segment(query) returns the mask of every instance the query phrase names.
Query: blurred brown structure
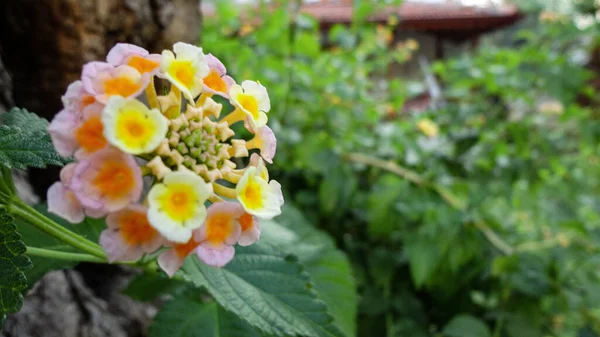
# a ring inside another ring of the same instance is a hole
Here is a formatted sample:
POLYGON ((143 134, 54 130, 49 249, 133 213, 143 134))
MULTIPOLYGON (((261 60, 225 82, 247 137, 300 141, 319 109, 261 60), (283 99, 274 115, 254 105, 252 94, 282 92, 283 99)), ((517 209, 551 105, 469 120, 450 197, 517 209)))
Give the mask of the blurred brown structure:
MULTIPOLYGON (((438 1, 428 1, 408 0, 397 6, 388 6, 383 10, 371 15, 368 20, 375 23, 387 23, 391 15, 396 17, 400 20, 395 32, 410 31, 428 33, 439 38, 459 42, 476 39, 483 34, 512 24, 521 17, 515 5, 495 5, 490 2, 486 2, 480 6, 470 6, 464 5, 459 1, 442 0, 438 1)), ((352 0, 324 0, 320 1, 312 1, 301 6, 300 11, 313 16, 318 20, 322 29, 326 30, 333 25, 339 23, 348 24, 352 22, 353 14, 352 0)))
MULTIPOLYGON (((153 51, 159 51, 177 41, 195 42, 199 39, 200 25, 199 0, 1 0, 0 5, 0 59, 4 67, 0 72, 0 107, 8 108, 13 105, 25 108, 50 120, 62 108, 61 97, 69 83, 79 78, 83 63, 93 60, 104 60, 109 49, 117 42, 131 42, 153 51)), ((37 192, 41 194, 57 176, 46 171, 44 175, 34 174, 30 175, 37 192)))
MULTIPOLYGON (((452 52, 459 43, 470 42, 470 46, 476 46, 482 35, 510 25, 514 23, 521 18, 521 14, 514 5, 496 5, 489 1, 483 1, 481 6, 471 6, 465 5, 459 0, 443 0, 433 1, 405 0, 400 6, 389 6, 367 18, 371 23, 386 24, 390 19, 395 17, 399 22, 394 31, 394 40, 416 39, 421 47, 420 54, 432 59, 440 59, 446 56, 446 50, 452 52)), ((311 1, 302 5, 300 11, 316 18, 322 30, 326 31, 335 24, 351 24, 353 17, 353 9, 352 0, 323 0, 319 1, 311 1)))
POLYGON ((132 42, 156 52, 178 40, 196 42, 199 34, 200 20, 198 9, 198 0, 91 0, 1 0, 0 5, 0 56, 8 73, 12 77, 14 102, 18 106, 27 108, 47 118, 51 118, 61 107, 60 98, 69 83, 79 78, 82 65, 90 60, 103 60, 109 48, 118 42, 132 42))
MULTIPOLYGON (((202 17, 198 9, 199 0, 0 0, 0 112, 13 106, 24 107, 50 120, 62 108, 61 97, 69 83, 79 78, 83 63, 93 60, 104 60, 109 49, 117 42, 131 42, 157 53, 177 41, 198 43, 202 17)), ((80 264, 76 270, 58 271, 49 274, 30 291, 20 312, 9 316, 0 337, 32 336, 59 337, 102 336, 120 337, 133 336, 142 337, 147 335, 147 326, 156 309, 153 305, 138 303, 119 293, 131 275, 124 274, 120 267, 80 264)), ((44 196, 48 185, 58 179, 58 167, 44 170, 31 170, 29 176, 38 195, 44 196)))
MULTIPOLYGON (((477 46, 482 35, 512 25, 522 17, 516 6, 495 4, 491 1, 480 1, 480 6, 469 6, 458 0, 405 0, 400 6, 387 6, 382 10, 368 17, 368 21, 378 24, 386 24, 392 19, 397 19, 398 23, 394 28, 393 41, 414 40, 419 44, 419 57, 390 69, 390 76, 400 76, 406 79, 416 78, 425 80, 427 91, 408 100, 403 107, 403 111, 417 112, 442 104, 441 90, 434 76, 429 69, 423 69, 424 65, 428 64, 427 60, 437 60, 477 46)), ((327 32, 334 24, 352 24, 353 10, 352 0, 321 0, 303 4, 299 10, 316 18, 322 31, 327 32)), ((389 118, 395 118, 395 113, 389 118)))
MULTIPOLYGON (((366 18, 370 23, 386 25, 391 21, 398 21, 393 30, 393 43, 410 40, 414 40, 418 45, 418 57, 394 66, 389 72, 390 77, 401 77, 406 80, 425 80, 429 91, 406 102, 403 110, 418 111, 429 108, 440 88, 431 88, 431 84, 435 82, 435 77, 422 67, 428 65, 428 61, 446 58, 476 47, 482 35, 512 25, 523 16, 514 5, 505 5, 502 0, 404 0, 401 5, 390 5, 366 18), (467 3, 478 3, 477 7, 467 3)), ((315 18, 323 35, 323 44, 327 46, 327 33, 331 27, 337 24, 350 25, 353 20, 355 7, 352 0, 305 0, 300 3, 299 11, 315 18)), ((215 15, 214 6, 207 2, 203 2, 202 12, 207 16, 215 15)), ((238 0, 241 6, 254 7, 259 1, 238 0)))
MULTIPOLYGON (((390 69, 390 76, 400 76, 405 79, 425 79, 428 91, 407 101, 402 110, 416 112, 441 104, 441 91, 433 74, 422 66, 429 64, 427 60, 441 59, 476 47, 482 35, 512 25, 522 17, 516 6, 499 4, 499 1, 485 0, 479 1, 480 5, 476 6, 465 5, 462 0, 405 0, 400 6, 390 5, 368 17, 368 21, 378 24, 386 24, 391 20, 396 19, 398 23, 393 30, 393 41, 415 40, 419 46, 418 57, 390 69)), ((300 7, 300 11, 316 18, 322 31, 326 32, 335 24, 351 24, 353 17, 353 9, 352 0, 321 0, 306 2, 300 7)))

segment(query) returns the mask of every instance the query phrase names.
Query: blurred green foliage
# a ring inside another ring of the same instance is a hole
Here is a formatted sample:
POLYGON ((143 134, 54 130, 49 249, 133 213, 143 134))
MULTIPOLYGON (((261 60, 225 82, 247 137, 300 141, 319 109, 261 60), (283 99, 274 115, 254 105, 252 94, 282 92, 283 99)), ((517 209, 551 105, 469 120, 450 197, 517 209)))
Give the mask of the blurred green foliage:
POLYGON ((370 25, 365 19, 377 6, 365 0, 357 7, 352 26, 336 25, 323 34, 314 19, 297 12, 297 2, 251 11, 218 0, 215 15, 205 18, 202 46, 225 62, 234 78, 260 80, 269 90, 273 107, 268 122, 278 136, 278 150, 273 174, 286 188, 287 201, 302 209, 307 217, 329 233, 350 258, 359 289, 358 336, 371 336, 584 337, 600 335, 600 117, 595 89, 589 84, 594 74, 583 66, 597 58, 598 27, 595 22, 582 28, 576 12, 567 15, 532 6, 520 29, 483 44, 475 52, 433 64, 433 70, 444 86, 441 108, 415 113, 402 108, 420 86, 405 82, 394 71, 398 65, 418 55, 414 41, 393 41, 392 32, 398 20, 391 17, 387 25, 370 25))

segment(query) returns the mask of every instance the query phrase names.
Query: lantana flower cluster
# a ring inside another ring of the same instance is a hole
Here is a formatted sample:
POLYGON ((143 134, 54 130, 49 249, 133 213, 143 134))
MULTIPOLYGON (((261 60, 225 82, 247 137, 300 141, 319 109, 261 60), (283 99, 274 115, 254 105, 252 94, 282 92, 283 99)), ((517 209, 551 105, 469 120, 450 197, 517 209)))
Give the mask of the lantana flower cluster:
POLYGON ((206 264, 220 267, 228 263, 234 256, 236 244, 243 246, 254 244, 260 237, 260 219, 269 219, 280 214, 283 198, 280 184, 270 178, 265 162, 271 163, 276 149, 276 137, 267 125, 267 115, 271 107, 267 90, 257 81, 244 81, 238 84, 228 75, 225 66, 212 54, 204 54, 202 48, 181 42, 158 55, 132 44, 118 44, 108 53, 106 62, 90 62, 83 67, 81 79, 71 84, 63 98, 64 107, 49 125, 49 131, 58 154, 76 159, 61 170, 60 180, 48 190, 48 209, 71 223, 81 223, 85 217, 106 218, 107 227, 101 234, 100 243, 110 261, 134 261, 158 251, 158 264, 169 276, 174 275, 188 255, 195 254, 206 264), (253 136, 248 141, 237 137, 231 126, 240 121, 253 136), (222 116, 223 105, 212 99, 215 94, 229 100, 234 110, 222 116), (156 84, 161 84, 163 94, 157 95, 156 84), (243 162, 249 162, 245 168, 237 167, 243 162))

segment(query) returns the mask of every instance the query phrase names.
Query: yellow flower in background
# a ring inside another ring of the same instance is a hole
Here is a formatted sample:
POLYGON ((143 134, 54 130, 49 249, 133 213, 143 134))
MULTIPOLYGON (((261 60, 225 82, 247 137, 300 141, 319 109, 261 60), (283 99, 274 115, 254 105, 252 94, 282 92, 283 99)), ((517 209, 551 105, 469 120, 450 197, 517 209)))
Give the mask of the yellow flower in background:
POLYGON ((168 120, 156 109, 150 109, 145 105, 139 101, 134 99, 127 100, 119 96, 115 96, 110 99, 102 114, 102 122, 104 126, 104 135, 109 142, 123 151, 127 153, 136 154, 147 153, 156 149, 167 133, 168 125, 168 120))
POLYGON ((559 233, 558 235, 557 233, 556 239, 561 247, 567 247, 570 245, 571 241, 569 237, 566 233, 559 233))
POLYGON ((201 226, 206 217, 206 210, 205 203, 212 192, 212 186, 208 184, 199 176, 183 168, 182 170, 166 174, 162 183, 153 186, 148 195, 148 201, 149 205, 148 218, 151 225, 170 241, 182 243, 187 242, 192 236, 192 231, 201 226))
POLYGON ((538 107, 539 111, 544 114, 549 115, 559 115, 563 114, 564 110, 564 106, 563 105, 560 101, 554 100, 549 100, 551 101, 546 101, 539 104, 538 107))
POLYGON ((424 134, 428 137, 433 138, 437 136, 439 132, 439 130, 437 124, 432 121, 431 120, 426 118, 427 119, 421 119, 417 124, 418 129, 424 134))
POLYGON ((339 105, 340 104, 342 100, 339 96, 335 95, 331 95, 329 96, 331 104, 335 105, 339 105))
POLYGON ((416 40, 412 39, 408 39, 410 40, 407 40, 405 45, 408 49, 412 51, 416 51, 419 47, 419 43, 416 40))
POLYGON ((383 44, 388 45, 393 41, 393 36, 392 32, 388 27, 381 25, 377 25, 376 30, 376 35, 379 42, 383 44))
POLYGON ((243 24, 240 29, 239 31, 239 35, 243 37, 253 32, 254 31, 254 27, 252 25, 248 24, 243 24))
POLYGON ((563 14, 546 10, 543 10, 539 15, 539 19, 541 22, 548 23, 564 22, 568 21, 567 17, 563 14))

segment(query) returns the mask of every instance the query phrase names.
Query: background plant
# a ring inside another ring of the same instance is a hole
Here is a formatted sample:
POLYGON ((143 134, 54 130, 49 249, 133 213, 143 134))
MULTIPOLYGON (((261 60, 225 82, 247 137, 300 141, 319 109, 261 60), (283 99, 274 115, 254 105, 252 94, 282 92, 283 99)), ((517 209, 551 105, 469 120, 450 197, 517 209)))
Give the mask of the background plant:
POLYGON ((323 36, 314 21, 284 5, 266 15, 266 7, 255 13, 238 13, 235 7, 219 1, 216 15, 206 19, 202 43, 216 47, 213 53, 235 65, 230 72, 256 78, 277 90, 271 95, 275 103, 273 127, 280 136, 277 179, 285 182, 289 197, 307 216, 333 236, 336 242, 351 258, 360 293, 358 336, 594 336, 600 332, 598 305, 598 140, 599 130, 594 88, 588 82, 594 74, 584 68, 597 46, 594 20, 584 27, 580 19, 595 8, 579 4, 565 12, 537 2, 524 3, 529 14, 520 27, 491 38, 475 52, 433 65, 444 86, 444 107, 418 114, 402 113, 403 102, 413 94, 414 85, 386 75, 390 66, 414 56, 409 43, 389 45, 393 19, 388 26, 375 26, 360 20, 377 7, 364 3, 355 9, 356 19, 351 27, 335 26, 323 36), (429 128, 423 126, 423 120, 429 120, 429 128))

